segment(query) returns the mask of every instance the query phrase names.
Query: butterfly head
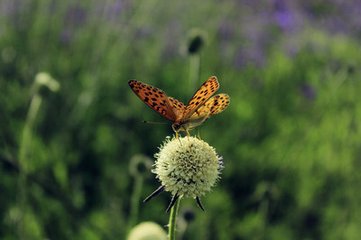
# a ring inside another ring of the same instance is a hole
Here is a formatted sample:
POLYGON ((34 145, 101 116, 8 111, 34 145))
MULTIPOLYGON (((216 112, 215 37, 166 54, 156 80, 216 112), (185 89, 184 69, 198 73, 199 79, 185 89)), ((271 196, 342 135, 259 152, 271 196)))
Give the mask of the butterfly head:
POLYGON ((195 127, 191 124, 189 123, 185 123, 179 122, 181 123, 176 122, 172 124, 172 128, 174 132, 179 132, 184 131, 182 132, 187 132, 193 128, 195 127))
POLYGON ((179 122, 176 122, 172 124, 172 127, 173 131, 177 133, 182 132, 187 132, 188 135, 189 133, 189 131, 193 129, 195 127, 199 125, 199 123, 195 123, 195 124, 191 122, 181 123, 183 122, 177 123, 179 122))
POLYGON ((175 132, 184 131, 183 126, 182 128, 182 124, 178 123, 173 123, 172 126, 173 131, 175 132))

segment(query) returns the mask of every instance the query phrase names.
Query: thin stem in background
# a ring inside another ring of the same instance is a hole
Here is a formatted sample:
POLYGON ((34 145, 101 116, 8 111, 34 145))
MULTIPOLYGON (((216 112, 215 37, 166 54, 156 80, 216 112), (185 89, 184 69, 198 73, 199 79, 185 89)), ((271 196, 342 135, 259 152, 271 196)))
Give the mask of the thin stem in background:
POLYGON ((189 57, 190 60, 189 61, 190 66, 189 67, 189 78, 191 90, 196 88, 197 81, 198 83, 200 76, 200 60, 201 62, 200 54, 196 53, 198 54, 191 54, 189 57))
POLYGON ((131 203, 130 216, 128 224, 128 231, 134 226, 138 219, 139 208, 141 193, 143 186, 143 177, 138 175, 139 176, 135 176, 134 189, 134 190, 131 197, 131 203))
POLYGON ((29 230, 26 225, 25 218, 28 213, 28 192, 27 188, 28 182, 28 176, 30 163, 31 157, 30 159, 29 149, 31 149, 31 142, 33 135, 33 131, 35 123, 36 117, 38 113, 43 100, 39 92, 41 87, 45 86, 49 89, 54 92, 58 91, 60 87, 59 83, 55 80, 47 73, 39 73, 35 76, 35 80, 32 86, 32 90, 33 96, 31 100, 29 108, 25 122, 20 144, 19 148, 18 159, 19 176, 17 186, 18 194, 16 199, 20 210, 20 215, 19 220, 17 226, 17 233, 20 240, 29 239, 29 237, 32 233, 29 230))
POLYGON ((31 101, 25 124, 22 134, 21 142, 19 152, 19 168, 18 191, 18 202, 21 213, 21 215, 18 226, 18 233, 19 239, 27 239, 27 234, 25 230, 25 224, 24 217, 27 212, 27 186, 26 188, 27 183, 28 165, 29 164, 28 159, 28 151, 30 147, 32 135, 32 131, 37 113, 40 108, 42 101, 41 96, 36 93, 33 97, 31 101))

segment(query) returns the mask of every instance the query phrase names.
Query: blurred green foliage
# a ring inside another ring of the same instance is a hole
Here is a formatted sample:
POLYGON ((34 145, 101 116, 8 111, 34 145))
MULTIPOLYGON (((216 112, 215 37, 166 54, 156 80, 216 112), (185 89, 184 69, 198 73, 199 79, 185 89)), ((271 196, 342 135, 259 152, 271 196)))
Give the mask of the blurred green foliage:
MULTIPOLYGON (((209 120, 192 134, 199 134, 224 157, 225 168, 218 186, 203 200, 207 212, 201 212, 191 200, 183 200, 181 209, 191 209, 195 215, 182 234, 185 239, 358 239, 361 233, 361 194, 359 190, 361 157, 361 73, 359 68, 361 61, 359 32, 343 28, 344 32, 328 27, 342 10, 334 3, 292 1, 277 17, 294 16, 295 21, 278 23, 270 20, 270 13, 277 12, 268 1, 261 1, 253 5, 247 1, 208 2, 200 5, 191 1, 170 2, 148 1, 47 1, 43 0, 17 1, 5 0, 1 2, 0 19, 0 117, 1 121, 0 136, 0 239, 124 239, 129 229, 129 219, 137 217, 131 212, 136 180, 129 170, 130 159, 139 153, 151 157, 166 135, 172 134, 170 125, 143 125, 142 120, 161 121, 160 117, 140 102, 127 85, 127 81, 134 78, 162 88, 170 95, 186 102, 199 84, 213 74, 219 77, 221 90, 231 96, 231 105, 225 112, 209 120), (193 84, 188 81, 193 60, 186 52, 187 35, 194 26, 207 33, 207 40, 199 56, 200 65, 199 82, 193 84), (32 86, 38 72, 47 72, 60 83, 59 92, 53 92, 44 86, 35 92, 32 86), (42 100, 31 128, 27 130, 29 106, 36 95, 42 100), (30 140, 23 142, 24 131, 29 131, 30 140), (297 21, 305 10, 311 15, 303 14, 303 21, 297 21)), ((145 171, 143 180, 137 223, 151 220, 165 226, 168 216, 164 211, 171 197, 166 193, 143 206, 141 200, 159 185, 149 171, 145 171)), ((354 26, 350 14, 348 26, 354 26)))

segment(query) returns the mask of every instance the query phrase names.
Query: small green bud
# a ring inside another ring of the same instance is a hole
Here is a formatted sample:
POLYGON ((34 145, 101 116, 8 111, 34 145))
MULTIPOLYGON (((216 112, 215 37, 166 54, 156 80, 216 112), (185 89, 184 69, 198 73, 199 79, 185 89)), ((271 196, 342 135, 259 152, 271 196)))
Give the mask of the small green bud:
POLYGON ((188 40, 187 49, 188 54, 195 54, 199 53, 206 42, 206 34, 202 31, 195 29, 194 29, 190 32, 188 40))
POLYGON ((59 90, 60 89, 60 85, 59 82, 52 78, 48 73, 44 72, 39 72, 35 77, 35 83, 40 86, 44 86, 48 87, 51 91, 55 92, 59 90))
POLYGON ((132 176, 140 176, 148 173, 152 166, 152 162, 150 158, 144 155, 138 154, 140 155, 135 155, 131 158, 129 166, 129 171, 132 176))

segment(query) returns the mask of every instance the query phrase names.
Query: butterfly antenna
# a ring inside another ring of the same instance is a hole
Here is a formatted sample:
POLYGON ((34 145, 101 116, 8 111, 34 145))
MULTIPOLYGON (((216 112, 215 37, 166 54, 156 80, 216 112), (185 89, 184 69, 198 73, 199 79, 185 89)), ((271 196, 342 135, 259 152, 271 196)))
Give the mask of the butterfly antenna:
POLYGON ((165 122, 156 122, 144 120, 143 119, 143 123, 150 124, 168 124, 165 122))

